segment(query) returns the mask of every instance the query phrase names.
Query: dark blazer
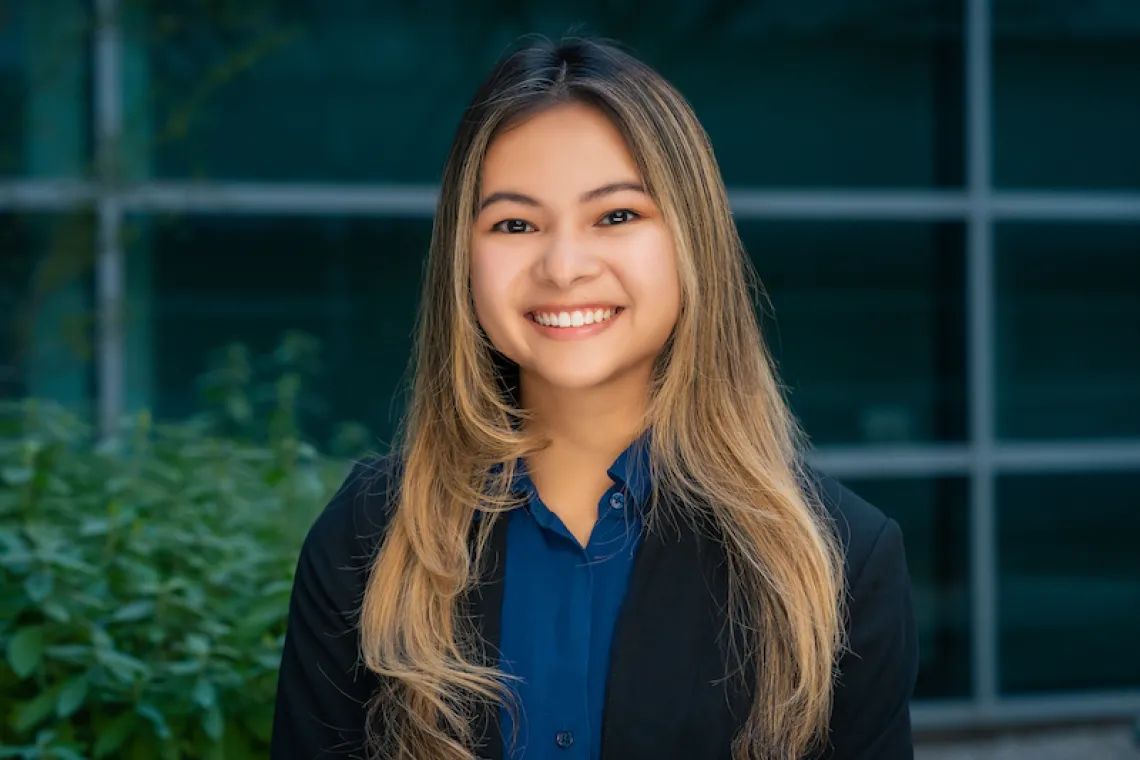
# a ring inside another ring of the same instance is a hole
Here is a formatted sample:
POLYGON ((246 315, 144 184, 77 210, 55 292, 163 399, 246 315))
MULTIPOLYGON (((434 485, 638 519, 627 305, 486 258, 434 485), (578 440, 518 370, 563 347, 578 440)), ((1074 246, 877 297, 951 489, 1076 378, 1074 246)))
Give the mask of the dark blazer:
MULTIPOLYGON (((647 534, 635 558, 628 593, 615 630, 603 725, 602 755, 605 760, 729 760, 732 741, 747 714, 753 690, 751 679, 725 677, 734 667, 723 639, 728 582, 723 549, 709 532, 690 528, 684 522, 662 520, 647 534)), ((358 664, 356 616, 366 583, 368 563, 384 532, 393 478, 384 459, 360 463, 308 533, 297 567, 279 682, 271 752, 273 760, 362 757, 365 703, 381 683, 358 664)), ((913 757, 909 709, 917 668, 917 644, 901 533, 896 523, 830 478, 820 477, 821 496, 837 523, 845 547, 849 595, 849 651, 842 656, 827 746, 818 757, 834 760, 909 760, 913 757)), ((498 647, 503 596, 506 520, 497 523, 481 583, 465 603, 490 652, 498 647)), ((497 709, 478 716, 479 756, 488 760, 503 760, 497 709)))

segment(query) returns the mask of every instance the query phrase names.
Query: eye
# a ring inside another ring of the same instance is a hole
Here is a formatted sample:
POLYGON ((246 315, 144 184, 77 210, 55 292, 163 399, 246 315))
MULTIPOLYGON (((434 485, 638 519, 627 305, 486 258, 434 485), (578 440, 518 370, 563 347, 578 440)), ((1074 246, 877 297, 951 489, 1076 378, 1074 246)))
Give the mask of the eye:
POLYGON ((507 219, 497 223, 492 227, 492 231, 508 234, 520 234, 535 231, 535 227, 523 219, 507 219))
POLYGON ((633 211, 628 209, 619 209, 607 213, 599 220, 599 224, 606 226, 612 226, 626 223, 640 217, 640 215, 633 211))

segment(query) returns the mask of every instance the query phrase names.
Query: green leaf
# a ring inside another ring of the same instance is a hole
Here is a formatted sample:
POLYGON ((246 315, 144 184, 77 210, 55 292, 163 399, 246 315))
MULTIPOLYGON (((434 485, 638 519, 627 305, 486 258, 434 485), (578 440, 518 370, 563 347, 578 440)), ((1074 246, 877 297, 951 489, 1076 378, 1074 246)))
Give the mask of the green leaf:
POLYGON ((147 678, 151 674, 148 666, 140 660, 124 653, 112 650, 97 650, 96 655, 97 662, 105 667, 119 680, 125 683, 133 683, 136 679, 147 678))
POLYGON ((87 760, 84 755, 72 749, 65 747, 52 747, 44 757, 51 758, 53 757, 59 760, 87 760))
POLYGON ((118 752, 128 738, 133 734, 140 724, 138 716, 132 711, 126 709, 100 730, 96 730, 97 739, 93 749, 93 755, 96 760, 100 760, 118 752))
POLYGON ((193 633, 188 635, 185 640, 185 645, 188 653, 197 656, 205 656, 209 654, 210 648, 210 642, 208 638, 200 634, 193 633))
POLYGON ((89 682, 86 674, 72 679, 65 684, 60 691, 56 705, 56 713, 59 718, 66 718, 73 714, 85 701, 88 693, 89 682))
POLYGON ((14 486, 22 486, 30 482, 34 474, 34 470, 30 467, 8 466, 0 469, 0 478, 9 485, 14 486))
POLYGON ((12 669, 20 679, 24 679, 33 673, 41 662, 44 650, 44 634, 42 626, 31 626, 20 629, 9 642, 7 652, 7 658, 12 669))
POLYGON ((69 644, 67 645, 57 645, 46 647, 46 653, 49 658, 58 660, 74 664, 86 664, 91 661, 93 648, 87 645, 69 644))
POLYGON ((56 703, 57 694, 59 689, 56 687, 42 692, 30 701, 19 704, 14 711, 11 723, 17 733, 23 733, 33 728, 40 723, 52 713, 56 703))
POLYGON ((202 726, 207 736, 215 741, 220 741, 223 735, 225 727, 224 721, 219 708, 215 705, 207 710, 203 718, 202 726))
POLYGON ((153 705, 143 703, 138 705, 137 704, 135 709, 137 713, 149 721, 155 729, 155 734, 161 739, 168 739, 171 735, 171 731, 162 713, 153 705))
POLYGON ((215 686, 204 678, 197 681, 191 695, 193 702, 204 710, 214 707, 217 703, 217 696, 215 686))
POLYGON ((153 616, 155 609, 154 602, 149 600, 139 600, 126 605, 118 609, 111 619, 115 622, 130 622, 144 619, 153 616))
POLYGON ((67 608, 60 603, 55 601, 47 601, 41 605, 41 611, 49 618, 53 621, 59 623, 68 623, 71 619, 71 614, 67 608))
POLYGON ((31 574, 25 581, 24 586, 25 591, 28 596, 34 603, 38 604, 44 601, 52 592, 54 579, 52 572, 42 570, 31 574))

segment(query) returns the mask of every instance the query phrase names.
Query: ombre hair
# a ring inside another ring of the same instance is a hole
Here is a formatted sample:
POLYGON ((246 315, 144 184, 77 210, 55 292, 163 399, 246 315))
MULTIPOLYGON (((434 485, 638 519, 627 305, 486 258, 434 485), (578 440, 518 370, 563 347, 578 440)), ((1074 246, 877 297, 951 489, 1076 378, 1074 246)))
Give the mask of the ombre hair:
POLYGON ((480 643, 464 610, 465 596, 475 587, 493 525, 516 501, 508 489, 517 461, 545 445, 528 430, 508 363, 492 347, 476 320, 469 281, 472 228, 478 207, 481 168, 489 146, 500 131, 546 109, 569 103, 590 105, 609 117, 620 131, 674 239, 683 300, 678 323, 655 365, 646 414, 654 492, 648 528, 665 512, 711 524, 727 555, 730 581, 729 620, 755 694, 753 707, 734 745, 735 759, 790 760, 811 751, 827 734, 837 661, 843 647, 844 583, 841 546, 802 463, 801 436, 785 402, 758 325, 754 300, 757 282, 736 230, 722 179, 707 136, 684 98, 656 72, 613 46, 584 39, 532 43, 501 60, 464 113, 444 170, 421 302, 410 404, 398 446, 401 464, 391 521, 372 568, 361 611, 362 660, 386 685, 370 704, 371 751, 406 760, 472 760, 474 710, 511 702, 502 673, 480 658, 480 643))

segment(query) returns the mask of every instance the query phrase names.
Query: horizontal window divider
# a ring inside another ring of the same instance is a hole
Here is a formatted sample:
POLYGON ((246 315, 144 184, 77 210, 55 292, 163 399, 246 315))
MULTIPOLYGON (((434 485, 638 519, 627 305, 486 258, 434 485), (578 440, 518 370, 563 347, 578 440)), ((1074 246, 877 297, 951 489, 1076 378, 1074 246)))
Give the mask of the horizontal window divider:
MULTIPOLYGON (((809 453, 809 462, 833 476, 857 478, 929 476, 968 476, 974 464, 974 450, 969 442, 940 444, 855 444, 822 446, 809 453)), ((1097 473, 1103 472, 1140 470, 1140 438, 1115 441, 1074 440, 1033 443, 995 443, 990 449, 990 466, 999 474, 1097 473)))
POLYGON ((999 220, 1048 222, 1105 221, 1140 222, 1140 190, 1116 192, 1100 191, 1087 191, 992 192, 991 199, 992 214, 999 220))
POLYGON ((893 445, 873 444, 865 445, 857 444, 820 447, 808 454, 811 464, 830 475, 838 477, 855 477, 966 476, 970 473, 971 459, 969 444, 917 444, 893 445))
POLYGON ((1124 470, 1134 470, 1140 473, 1140 438, 1115 440, 1075 440, 1039 442, 1012 442, 996 444, 993 450, 995 465, 1000 473, 1032 474, 1102 472, 1124 470))
POLYGON ((1114 691, 1036 695, 1000 696, 990 703, 972 700, 952 701, 915 700, 911 708, 912 721, 917 734, 947 732, 963 729, 1045 726, 1055 727, 1058 722, 1070 722, 1133 721, 1140 713, 1140 690, 1114 691))
POLYGON ((50 212, 67 211, 86 207, 90 208, 98 199, 97 187, 94 183, 75 180, 29 180, 7 181, 0 180, 0 212, 13 210, 34 212, 39 211, 50 212))
MULTIPOLYGON (((90 205, 113 195, 126 212, 172 212, 218 214, 374 215, 384 217, 430 217, 434 214, 438 188, 435 184, 419 183, 358 184, 152 181, 115 187, 84 180, 28 180, 0 180, 0 209, 55 211, 90 205)), ((793 219, 923 221, 965 221, 973 208, 970 195, 965 190, 788 189, 730 188, 729 194, 737 219, 793 219)), ((1060 192, 991 192, 985 206, 995 220, 1060 222, 1069 221, 1140 221, 1140 190, 1133 192, 1070 191, 1060 192)))

